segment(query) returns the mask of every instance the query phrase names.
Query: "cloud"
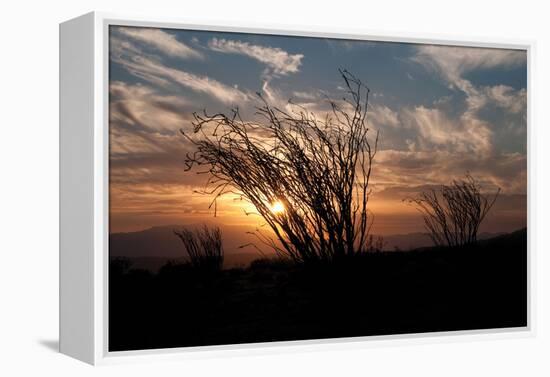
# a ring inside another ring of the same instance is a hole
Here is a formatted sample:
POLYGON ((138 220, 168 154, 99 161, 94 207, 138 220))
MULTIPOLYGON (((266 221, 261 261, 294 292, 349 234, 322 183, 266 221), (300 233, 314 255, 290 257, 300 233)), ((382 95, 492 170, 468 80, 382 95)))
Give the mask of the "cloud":
POLYGON ((472 112, 467 111, 452 117, 444 110, 436 107, 414 106, 404 107, 396 111, 385 105, 373 105, 368 115, 367 120, 370 126, 382 133, 383 147, 393 149, 401 149, 411 151, 422 151, 445 150, 455 154, 453 160, 458 159, 464 154, 473 154, 477 156, 486 156, 491 153, 493 147, 492 143, 493 133, 491 129, 491 124, 478 118, 472 112))
POLYGON ((390 127, 395 128, 399 127, 400 123, 398 113, 394 111, 388 107, 383 105, 379 105, 375 106, 372 106, 370 111, 368 115, 368 121, 373 123, 374 126, 378 129, 382 129, 386 127, 390 127))
POLYGON ((491 152, 492 148, 491 140, 492 132, 489 127, 489 124, 472 116, 468 111, 456 119, 450 119, 442 110, 421 106, 404 109, 401 114, 401 118, 405 127, 414 128, 417 132, 417 142, 425 149, 441 148, 459 153, 473 153, 478 156, 486 156, 491 152))
POLYGON ((225 104, 237 105, 250 100, 252 95, 244 92, 233 86, 227 85, 207 76, 201 76, 182 70, 166 66, 161 62, 154 58, 143 53, 132 44, 122 42, 115 37, 112 38, 111 60, 120 65, 130 73, 136 76, 159 86, 168 86, 176 84, 200 93, 206 94, 216 99, 225 104))
POLYGON ((433 105, 436 106, 447 105, 452 100, 452 96, 443 96, 433 101, 433 105))
MULTIPOLYGON (((263 82, 261 91, 264 96, 272 105, 280 108, 284 108, 288 106, 288 101, 279 90, 271 86, 271 82, 273 78, 299 72, 299 70, 304 54, 291 54, 283 49, 274 47, 257 45, 246 42, 224 39, 212 38, 208 43, 209 48, 214 51, 229 54, 236 54, 246 56, 256 60, 266 65, 266 69, 262 73, 261 78, 263 82)), ((297 95, 304 94, 299 91, 297 95)))
POLYGON ((291 94, 293 94, 293 97, 303 100, 310 100, 308 101, 316 100, 319 98, 318 97, 315 93, 311 92, 299 91, 295 91, 291 94))
POLYGON ((291 54, 279 48, 251 44, 247 42, 213 38, 209 41, 208 45, 211 50, 224 53, 238 54, 250 57, 266 65, 277 75, 286 75, 298 72, 304 55, 300 54, 291 54))
POLYGON ((123 35, 145 44, 169 56, 187 59, 205 59, 202 53, 188 46, 184 43, 178 40, 175 35, 166 32, 159 29, 151 28, 118 27, 116 30, 123 35))
POLYGON ((448 83, 451 89, 458 89, 466 94, 466 102, 468 109, 472 114, 478 111, 491 101, 513 112, 521 111, 520 107, 525 104, 520 102, 513 104, 503 97, 525 96, 525 89, 517 91, 510 87, 503 88, 502 86, 477 88, 471 81, 464 78, 464 74, 478 69, 503 68, 512 68, 526 64, 526 52, 519 50, 482 48, 424 45, 417 47, 416 54, 410 59, 437 73, 448 83))
POLYGON ((348 52, 358 49, 376 47, 379 42, 360 40, 353 40, 339 39, 327 38, 325 40, 328 46, 333 52, 338 53, 342 50, 348 52))
MULTIPOLYGON (((224 83, 207 76, 190 72, 182 68, 182 61, 170 66, 163 56, 177 56, 187 60, 182 51, 170 53, 167 43, 180 43, 172 34, 163 42, 146 42, 143 35, 121 37, 122 33, 111 35, 111 60, 130 74, 141 79, 142 85, 112 81, 110 87, 111 189, 115 213, 128 215, 121 223, 149 219, 152 224, 193 215, 206 216, 210 198, 197 196, 192 190, 203 187, 207 176, 183 171, 186 154, 195 150, 177 131, 191 127, 190 113, 199 107, 211 106, 209 96, 226 105, 240 105, 243 112, 252 107, 253 94, 232 82, 224 83), (185 97, 171 94, 185 92, 185 97)), ((381 131, 381 142, 373 170, 373 182, 381 187, 399 187, 447 182, 468 172, 484 180, 484 184, 502 187, 508 193, 524 193, 526 189, 526 154, 503 151, 499 142, 508 123, 514 129, 523 129, 525 122, 520 119, 526 107, 526 89, 517 90, 507 85, 477 86, 465 78, 467 73, 475 69, 518 66, 521 62, 511 55, 498 53, 498 57, 476 52, 462 58, 450 51, 460 63, 446 57, 444 51, 438 53, 419 49, 413 59, 438 75, 457 92, 432 103, 433 98, 420 98, 420 104, 400 104, 392 100, 392 93, 373 94, 377 102, 369 110, 367 120, 372 127, 381 131), (483 118, 487 113, 479 111, 486 105, 494 106, 499 120, 493 124, 483 118), (466 94, 465 106, 454 106, 463 97, 462 92, 466 94)), ((281 49, 222 39, 209 47, 223 53, 247 56, 265 64, 263 78, 263 96, 273 104, 287 111, 293 107, 287 103, 287 91, 299 104, 319 117, 330 110, 321 92, 293 86, 284 91, 270 80, 275 77, 294 74, 302 69, 303 55, 293 55, 281 49)), ((240 206, 227 199, 218 209, 234 213, 240 210, 240 206)), ((273 140, 262 134, 257 140, 273 140)), ((421 75, 413 78, 419 83, 421 75)))
POLYGON ((497 106, 505 109, 512 113, 519 113, 526 110, 527 98, 527 93, 525 89, 522 89, 518 91, 514 90, 512 87, 505 85, 496 85, 498 86, 486 87, 484 89, 485 93, 490 101, 491 101, 497 106))
POLYGON ((197 188, 205 183, 206 176, 184 171, 186 167, 184 163, 187 153, 193 153, 194 147, 180 134, 179 129, 188 130, 192 129, 189 108, 194 105, 183 97, 162 94, 150 86, 139 84, 130 84, 114 80, 110 85, 110 108, 109 113, 110 147, 110 191, 117 194, 115 203, 120 206, 127 205, 134 199, 137 191, 148 192, 150 200, 166 196, 163 190, 173 187, 197 188), (121 200, 120 194, 126 192, 127 198, 121 200))
POLYGON ((501 67, 510 68, 525 64, 525 53, 520 51, 436 46, 419 46, 412 60, 423 65, 427 70, 437 73, 451 89, 460 91, 466 95, 464 108, 457 112, 458 107, 448 108, 454 96, 447 96, 433 102, 432 108, 422 105, 404 107, 396 111, 386 107, 373 107, 370 118, 375 127, 386 125, 382 130, 386 139, 385 146, 376 157, 375 181, 381 188, 397 186, 408 187, 417 185, 445 183, 468 172, 481 179, 489 187, 500 187, 507 193, 524 194, 526 189, 526 157, 524 153, 504 151, 495 146, 495 132, 502 130, 480 116, 481 110, 490 104, 512 114, 520 114, 526 110, 526 90, 503 85, 489 86, 475 86, 464 74, 475 70, 501 67), (406 146, 402 148, 403 138, 406 146))
POLYGON ((500 49, 482 48, 460 47, 429 45, 423 45, 418 47, 415 55, 411 59, 430 69, 436 70, 452 84, 455 84, 461 80, 463 74, 477 69, 484 69, 500 67, 516 67, 526 63, 526 51, 500 49))
POLYGON ((133 85, 118 81, 110 82, 110 120, 113 122, 122 122, 138 130, 150 132, 156 132, 177 131, 189 118, 189 112, 190 102, 181 96, 165 95, 160 94, 150 87, 140 84, 133 85))
MULTIPOLYGON (((504 85, 488 86, 477 86, 464 77, 466 73, 481 69, 508 68, 517 67, 526 64, 526 55, 525 51, 498 49, 440 46, 429 45, 417 47, 415 55, 410 59, 422 65, 428 70, 436 73, 443 78, 450 88, 461 91, 466 95, 465 102, 466 108, 462 113, 450 118, 439 108, 430 109, 422 106, 406 109, 402 113, 402 119, 407 126, 417 129, 419 134, 415 146, 442 148, 447 146, 458 153, 465 154, 472 154, 478 158, 486 158, 493 154, 493 136, 497 128, 480 116, 481 110, 488 105, 493 105, 513 114, 521 113, 526 111, 526 89, 517 90, 509 86, 504 85)), ((451 99, 444 97, 439 101, 434 101, 435 106, 443 105, 451 99)), ((456 155, 453 159, 458 160, 456 155)))
POLYGON ((495 151, 484 156, 480 156, 473 154, 459 154, 455 151, 442 149, 411 151, 389 149, 379 151, 376 157, 376 164, 373 171, 373 181, 376 186, 382 189, 397 186, 407 187, 426 185, 436 185, 449 182, 453 179, 463 176, 468 172, 481 181, 483 186, 490 192, 499 186, 505 194, 526 194, 527 182, 527 159, 525 154, 500 152, 495 151))
POLYGON ((172 153, 179 145, 178 131, 190 123, 188 108, 190 104, 186 99, 180 96, 162 95, 158 93, 151 87, 139 84, 133 85, 114 80, 110 85, 109 119, 110 123, 110 153, 113 161, 120 161, 124 159, 139 159, 143 154, 150 155, 172 153))

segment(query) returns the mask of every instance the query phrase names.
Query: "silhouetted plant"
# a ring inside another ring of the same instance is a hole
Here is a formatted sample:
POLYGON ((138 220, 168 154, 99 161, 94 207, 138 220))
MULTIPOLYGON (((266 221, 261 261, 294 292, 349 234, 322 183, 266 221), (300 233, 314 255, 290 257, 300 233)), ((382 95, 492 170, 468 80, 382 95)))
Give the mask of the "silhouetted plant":
POLYGON ((383 237, 381 236, 375 236, 371 234, 367 238, 367 240, 365 250, 368 252, 382 252, 386 243, 383 237))
POLYGON ((180 231, 174 231, 174 233, 183 243, 189 258, 190 264, 194 267, 202 270, 217 271, 222 268, 224 256, 222 239, 221 235, 221 231, 217 226, 211 229, 206 226, 196 230, 184 229, 180 231))
POLYGON ((262 105, 256 109, 259 122, 243 120, 238 109, 233 109, 230 114, 194 114, 194 138, 181 131, 196 147, 196 153, 187 156, 188 170, 197 165, 206 169, 198 173, 209 173, 207 188, 202 192, 213 196, 212 204, 216 208, 216 199, 227 193, 234 193, 252 204, 278 239, 278 243, 268 235, 258 230, 254 234, 260 242, 272 248, 279 254, 300 262, 327 260, 365 252, 372 221, 367 207, 370 194, 369 186, 372 164, 377 148, 378 132, 372 140, 366 122, 369 90, 361 81, 345 70, 340 70, 346 89, 347 98, 338 102, 327 99, 330 111, 322 118, 302 106, 290 104, 284 109, 273 106, 259 94, 262 105))
POLYGON ((433 189, 422 192, 417 197, 404 199, 414 205, 422 213, 425 227, 435 245, 440 246, 446 245, 452 247, 468 245, 476 243, 480 225, 495 202, 500 192, 500 188, 492 195, 485 195, 481 193, 479 183, 471 175, 467 174, 464 179, 454 180, 448 185, 443 185, 438 189, 433 189))

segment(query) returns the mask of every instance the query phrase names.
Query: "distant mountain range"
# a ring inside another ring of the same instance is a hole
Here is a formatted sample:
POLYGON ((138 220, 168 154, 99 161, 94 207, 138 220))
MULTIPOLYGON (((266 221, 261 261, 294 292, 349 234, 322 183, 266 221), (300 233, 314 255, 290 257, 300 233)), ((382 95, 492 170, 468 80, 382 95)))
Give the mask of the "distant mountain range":
MULTIPOLYGON (((128 257, 134 261, 134 267, 155 269, 169 260, 186 259, 186 253, 181 240, 174 234, 174 230, 183 229, 183 225, 170 225, 166 226, 157 226, 144 230, 135 232, 115 233, 110 233, 109 247, 110 257, 128 257)), ((250 226, 232 225, 221 226, 226 266, 246 265, 251 261, 260 257, 260 253, 253 247, 240 247, 255 241, 255 237, 247 232, 251 232, 256 229, 250 226)), ((190 228, 198 228, 198 223, 184 226, 190 228)))
MULTIPOLYGON (((143 268, 155 271, 169 260, 184 260, 186 256, 184 247, 179 239, 174 235, 173 231, 184 227, 180 225, 173 225, 169 226, 157 226, 144 230, 135 232, 115 233, 110 234, 109 244, 111 257, 126 257, 132 259, 134 268, 143 268)), ((240 246, 254 242, 255 237, 246 233, 254 231, 255 227, 236 225, 222 225, 222 230, 225 255, 225 267, 243 266, 262 256, 254 247, 241 248, 240 246)), ((384 249, 389 251, 398 250, 405 251, 422 247, 432 246, 432 241, 427 233, 417 233, 387 235, 383 236, 384 242, 384 249)), ((485 240, 505 233, 483 233, 478 237, 485 240)), ((199 225, 187 225, 187 227, 196 227, 199 225)))

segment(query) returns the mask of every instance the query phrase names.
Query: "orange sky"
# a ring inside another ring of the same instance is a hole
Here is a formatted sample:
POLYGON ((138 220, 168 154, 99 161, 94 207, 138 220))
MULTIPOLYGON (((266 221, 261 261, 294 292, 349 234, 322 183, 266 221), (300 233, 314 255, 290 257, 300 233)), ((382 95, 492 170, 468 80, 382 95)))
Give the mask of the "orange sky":
POLYGON ((372 173, 373 191, 369 207, 374 215, 373 232, 379 234, 400 234, 423 231, 421 216, 401 200, 433 185, 446 183, 469 172, 489 191, 501 187, 502 193, 481 231, 499 232, 510 231, 526 226, 527 159, 526 146, 526 55, 520 51, 376 42, 358 42, 318 39, 170 30, 158 30, 153 33, 142 28, 122 28, 112 28, 110 43, 110 232, 137 231, 160 225, 184 225, 207 221, 224 225, 254 227, 262 222, 256 217, 243 214, 254 209, 244 202, 228 196, 219 199, 216 219, 212 209, 208 209, 211 198, 194 192, 204 186, 206 176, 185 171, 184 160, 193 147, 179 133, 180 129, 191 129, 192 112, 204 110, 227 112, 234 104, 250 112, 257 105, 255 92, 259 92, 276 105, 284 106, 289 98, 315 112, 327 111, 322 105, 324 97, 341 98, 342 90, 337 68, 344 66, 367 83, 372 90, 367 120, 371 128, 380 132, 380 143, 372 173))

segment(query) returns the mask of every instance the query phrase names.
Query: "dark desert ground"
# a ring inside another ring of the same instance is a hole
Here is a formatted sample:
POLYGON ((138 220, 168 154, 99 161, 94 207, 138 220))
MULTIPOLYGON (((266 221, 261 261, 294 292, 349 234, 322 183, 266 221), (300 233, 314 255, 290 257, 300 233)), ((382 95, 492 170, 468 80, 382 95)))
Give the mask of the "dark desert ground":
POLYGON ((209 275, 198 273, 185 263, 167 263, 157 273, 133 268, 127 259, 113 258, 110 264, 110 309, 109 342, 111 351, 124 350, 316 339, 446 331, 523 327, 527 325, 527 235, 524 229, 483 241, 473 248, 424 248, 403 252, 389 251, 363 255, 341 264, 301 267, 278 259, 257 259, 249 267, 225 269, 209 275))

